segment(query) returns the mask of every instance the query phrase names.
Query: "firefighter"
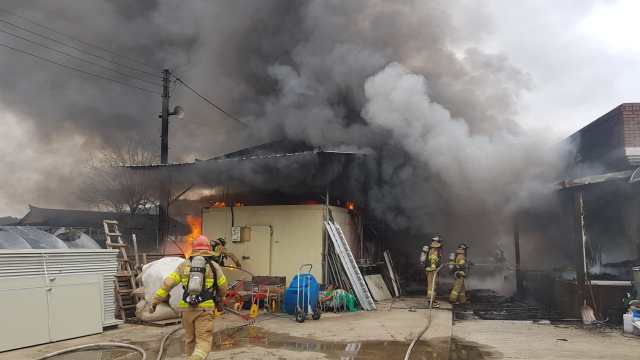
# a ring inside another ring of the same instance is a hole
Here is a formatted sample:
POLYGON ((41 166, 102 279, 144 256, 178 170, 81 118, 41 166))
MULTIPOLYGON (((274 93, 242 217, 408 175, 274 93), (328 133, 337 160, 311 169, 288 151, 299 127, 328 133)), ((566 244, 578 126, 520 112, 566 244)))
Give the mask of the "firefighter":
POLYGON ((474 264, 466 261, 467 251, 469 247, 466 244, 460 243, 456 251, 455 266, 453 270, 454 274, 454 286, 449 298, 450 302, 457 305, 468 304, 470 302, 466 300, 464 279, 466 278, 466 270, 470 270, 473 265, 474 264), (458 303, 458 297, 460 300, 458 303))
POLYGON ((503 264, 507 261, 506 258, 506 251, 502 246, 499 242, 495 243, 495 250, 493 256, 494 259, 496 264, 503 264))
POLYGON ((214 257, 214 261, 220 265, 220 266, 224 266, 224 259, 229 258, 234 262, 237 268, 241 268, 242 266, 240 262, 233 252, 229 251, 225 246, 227 242, 222 238, 218 238, 216 241, 215 239, 213 245, 214 257))
POLYGON ((214 254, 209 238, 201 235, 194 240, 192 246, 192 252, 189 258, 185 260, 165 279, 163 284, 151 301, 148 312, 153 313, 158 305, 176 285, 181 284, 185 290, 183 297, 179 304, 183 329, 185 330, 185 349, 188 359, 205 359, 212 348, 215 313, 216 305, 227 295, 227 287, 226 278, 218 265, 212 261, 214 254), (200 279, 204 278, 201 292, 196 296, 192 295, 190 283, 193 279, 193 284, 198 284, 196 276, 199 272, 200 279), (202 262, 202 267, 192 266, 192 262, 202 262))
POLYGON ((493 255, 494 260, 496 265, 495 268, 495 273, 498 277, 502 277, 506 269, 506 261, 507 263, 506 255, 506 251, 499 242, 496 242, 494 246, 495 248, 493 255))
MULTIPOLYGON (((428 255, 427 264, 430 264, 426 268, 428 290, 427 295, 430 303, 431 300, 432 293, 432 289, 433 283, 437 287, 438 283, 436 271, 440 265, 442 254, 442 237, 437 236, 432 239, 432 241, 428 255)), ((435 308, 439 308, 439 303, 434 300, 432 306, 435 308)), ((433 298, 435 299, 436 294, 435 287, 433 293, 433 298)))

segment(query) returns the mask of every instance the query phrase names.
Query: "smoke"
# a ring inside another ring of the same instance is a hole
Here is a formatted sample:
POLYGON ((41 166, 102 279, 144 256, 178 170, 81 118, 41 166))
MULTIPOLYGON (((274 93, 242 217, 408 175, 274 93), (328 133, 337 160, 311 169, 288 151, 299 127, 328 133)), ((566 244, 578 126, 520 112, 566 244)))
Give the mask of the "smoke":
MULTIPOLYGON (((393 63, 366 81, 365 88, 367 103, 362 112, 364 118, 373 128, 390 132, 390 144, 405 150, 415 163, 406 167, 401 171, 409 174, 425 186, 436 185, 439 189, 438 193, 459 212, 488 211, 508 216, 521 207, 534 205, 540 201, 541 195, 550 193, 553 189, 552 183, 565 166, 560 152, 547 150, 550 145, 548 139, 526 133, 512 134, 504 130, 488 135, 471 133, 468 122, 461 118, 454 118, 449 110, 431 100, 428 94, 427 82, 424 77, 410 72, 398 63, 393 63), (429 169, 428 173, 420 173, 418 166, 429 169)), ((423 215, 414 220, 426 225, 423 215)), ((396 184, 389 182, 382 187, 390 187, 396 184)), ((435 188, 429 192, 435 194, 435 188)), ((384 193, 390 190, 380 190, 384 193)))
MULTIPOLYGON (((457 25, 451 14, 453 6, 444 0, 416 1, 355 0, 230 2, 147 0, 133 3, 105 0, 79 5, 69 0, 44 2, 6 1, 5 8, 56 29, 161 68, 171 67, 177 76, 251 127, 247 130, 208 105, 177 82, 170 104, 184 106, 187 119, 243 133, 218 132, 173 118, 170 127, 170 162, 204 159, 283 137, 318 147, 350 146, 360 149, 373 149, 377 154, 356 162, 337 156, 327 161, 314 154, 278 159, 199 165, 178 175, 190 180, 198 176, 204 184, 229 183, 236 188, 298 192, 332 183, 358 203, 365 204, 395 228, 417 234, 440 233, 461 238, 478 237, 483 241, 505 232, 511 214, 521 206, 542 206, 562 164, 558 155, 546 150, 553 144, 546 136, 521 127, 518 122, 524 94, 535 88, 532 76, 509 61, 507 54, 483 51, 479 34, 457 25)), ((93 78, 2 48, 0 52, 0 92, 4 105, 30 126, 31 143, 12 142, 14 152, 29 146, 35 157, 53 158, 51 163, 72 161, 79 172, 85 159, 107 139, 139 131, 159 133, 160 96, 93 78), (69 144, 69 139, 75 139, 83 145, 69 144), (71 147, 77 151, 52 151, 71 147)), ((25 195, 7 202, 1 210, 19 215, 28 201, 40 206, 68 206, 74 171, 58 172, 36 165, 19 165, 6 161, 1 164, 5 173, 29 172, 31 183, 3 185, 2 191, 25 195), (60 183, 55 194, 42 199, 31 194, 50 187, 52 182, 60 183)), ((85 70, 155 90, 156 86, 127 79, 3 35, 0 42, 85 70)), ((4 14, 1 18, 46 34, 44 29, 4 14)), ((473 26, 490 23, 489 14, 479 11, 473 26)), ((156 73, 155 69, 128 62, 132 66, 156 73)), ((126 62, 123 58, 101 54, 115 61, 126 62)), ((134 73, 153 82, 160 78, 134 73)), ((47 44, 57 49, 71 51, 58 44, 47 44)), ((67 43, 72 40, 46 33, 67 43)), ((97 50, 73 43, 88 51, 97 50)))

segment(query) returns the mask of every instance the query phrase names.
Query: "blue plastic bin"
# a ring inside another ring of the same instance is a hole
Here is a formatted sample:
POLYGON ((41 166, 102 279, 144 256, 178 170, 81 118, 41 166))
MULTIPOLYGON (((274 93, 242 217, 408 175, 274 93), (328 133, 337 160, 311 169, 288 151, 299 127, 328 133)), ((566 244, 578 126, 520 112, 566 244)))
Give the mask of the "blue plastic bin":
POLYGON ((300 303, 297 305, 306 312, 309 310, 306 307, 308 297, 309 285, 310 287, 310 291, 311 301, 309 302, 312 308, 316 307, 319 297, 319 287, 318 283, 313 275, 305 274, 301 274, 295 276, 291 282, 285 294, 284 302, 285 309, 288 315, 295 315, 296 307, 296 301, 298 298, 298 291, 301 291, 299 299, 300 303), (300 289, 298 289, 298 277, 300 277, 300 289))

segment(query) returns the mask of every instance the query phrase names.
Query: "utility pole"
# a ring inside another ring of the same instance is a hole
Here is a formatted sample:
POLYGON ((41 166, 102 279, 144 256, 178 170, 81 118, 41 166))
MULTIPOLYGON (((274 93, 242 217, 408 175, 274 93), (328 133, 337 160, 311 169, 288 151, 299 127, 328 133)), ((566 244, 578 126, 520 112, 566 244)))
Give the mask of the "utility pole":
MULTIPOLYGON (((158 217, 159 215, 158 228, 159 239, 164 243, 167 239, 169 223, 168 209, 169 201, 169 169, 166 167, 161 167, 159 172, 160 178, 160 187, 158 217)), ((168 145, 169 109, 169 94, 170 78, 172 71, 166 68, 163 72, 162 115, 161 116, 162 120, 161 141, 161 164, 168 164, 168 145)))

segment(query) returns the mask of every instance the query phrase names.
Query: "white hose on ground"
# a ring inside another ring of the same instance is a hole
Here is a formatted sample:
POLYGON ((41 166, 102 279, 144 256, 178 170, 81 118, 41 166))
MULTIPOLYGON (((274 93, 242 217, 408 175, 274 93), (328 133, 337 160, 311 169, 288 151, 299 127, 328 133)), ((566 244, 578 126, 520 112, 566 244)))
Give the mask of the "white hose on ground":
POLYGON ((157 356, 156 360, 160 360, 162 356, 165 342, 170 335, 183 328, 180 326, 171 331, 165 335, 161 343, 158 356, 157 356))
POLYGON ((137 351, 142 354, 142 360, 146 360, 146 354, 143 349, 133 345, 118 343, 97 343, 93 344, 90 344, 78 346, 58 351, 45 355, 34 360, 41 360, 50 358, 54 356, 69 352, 80 350, 88 348, 103 347, 120 347, 132 349, 137 351))
POLYGON ((437 275, 439 271, 444 265, 442 265, 436 269, 436 274, 435 272, 434 280, 432 284, 431 293, 430 303, 428 315, 428 321, 426 325, 412 342, 409 347, 405 357, 406 358, 403 359, 408 360, 413 347, 417 342, 423 335, 427 330, 429 328, 431 321, 431 312, 433 304, 434 298, 434 292, 437 275))

